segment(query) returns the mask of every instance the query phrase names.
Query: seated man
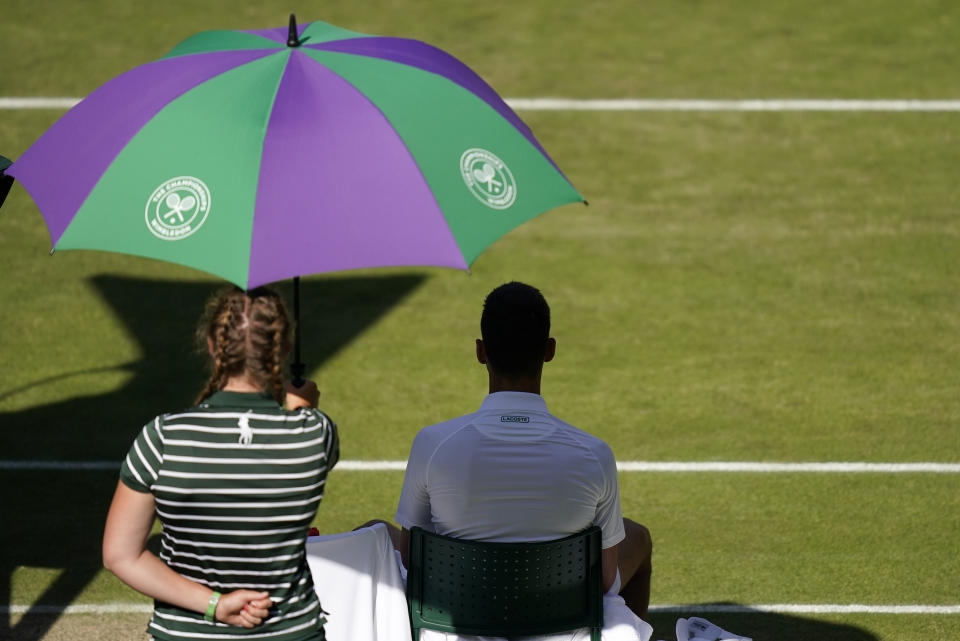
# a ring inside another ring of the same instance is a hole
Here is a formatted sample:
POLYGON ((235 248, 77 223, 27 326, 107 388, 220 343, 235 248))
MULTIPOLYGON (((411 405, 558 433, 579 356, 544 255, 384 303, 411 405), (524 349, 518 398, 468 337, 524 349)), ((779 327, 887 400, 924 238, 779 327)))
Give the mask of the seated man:
POLYGON ((477 360, 488 368, 490 392, 477 412, 422 429, 413 442, 395 518, 403 530, 391 532, 406 566, 410 528, 416 526, 448 536, 485 541, 539 541, 557 539, 596 524, 602 529, 603 590, 621 595, 629 608, 640 618, 646 617, 649 600, 652 543, 647 528, 622 517, 614 455, 606 443, 552 416, 539 392, 543 365, 555 356, 556 342, 550 335, 550 308, 537 288, 513 281, 493 290, 485 301, 481 319, 481 338, 476 341, 477 360))

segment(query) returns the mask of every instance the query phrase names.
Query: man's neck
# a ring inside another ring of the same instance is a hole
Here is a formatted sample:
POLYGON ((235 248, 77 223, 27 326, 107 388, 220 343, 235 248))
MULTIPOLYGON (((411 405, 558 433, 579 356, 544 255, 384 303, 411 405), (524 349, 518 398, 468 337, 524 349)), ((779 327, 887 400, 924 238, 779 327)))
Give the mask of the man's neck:
POLYGON ((495 376, 489 376, 489 393, 509 391, 530 393, 540 395, 541 391, 540 378, 532 379, 523 378, 517 379, 507 379, 495 376))

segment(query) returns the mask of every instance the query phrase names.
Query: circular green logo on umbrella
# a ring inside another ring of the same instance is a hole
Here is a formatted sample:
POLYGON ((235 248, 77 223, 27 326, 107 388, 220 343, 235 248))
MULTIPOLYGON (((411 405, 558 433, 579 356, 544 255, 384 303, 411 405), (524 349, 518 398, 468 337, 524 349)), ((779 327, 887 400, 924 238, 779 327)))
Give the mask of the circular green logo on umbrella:
POLYGON ((156 236, 164 240, 179 240, 191 235, 199 229, 205 221, 210 209, 211 199, 210 191, 204 182, 196 178, 188 176, 180 176, 166 181, 155 189, 148 200, 145 210, 145 218, 148 229, 156 236))
POLYGON ((464 182, 476 198, 489 207, 501 210, 509 208, 515 202, 517 194, 516 182, 512 173, 505 163, 492 152, 479 148, 473 148, 465 151, 462 155, 460 161, 460 168, 464 182))

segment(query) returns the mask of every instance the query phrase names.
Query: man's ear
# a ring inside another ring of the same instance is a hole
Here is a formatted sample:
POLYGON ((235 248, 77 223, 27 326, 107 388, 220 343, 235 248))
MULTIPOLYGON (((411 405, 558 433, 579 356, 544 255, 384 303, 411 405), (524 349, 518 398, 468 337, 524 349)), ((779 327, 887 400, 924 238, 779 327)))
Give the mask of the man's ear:
POLYGON ((214 345, 212 338, 208 336, 207 341, 208 351, 211 357, 214 357, 215 352, 214 345))
POLYGON ((478 338, 476 341, 476 355, 477 359, 480 364, 487 364, 487 357, 484 344, 482 340, 478 338))
POLYGON ((544 356, 544 362, 549 362, 554 358, 556 351, 556 342, 555 338, 551 337, 547 339, 545 351, 544 356))

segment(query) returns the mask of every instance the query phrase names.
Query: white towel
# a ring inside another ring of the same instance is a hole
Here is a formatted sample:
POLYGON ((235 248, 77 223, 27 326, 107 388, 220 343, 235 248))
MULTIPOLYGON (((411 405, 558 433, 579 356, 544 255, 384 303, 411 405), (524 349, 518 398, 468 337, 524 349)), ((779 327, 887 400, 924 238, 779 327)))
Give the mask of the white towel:
POLYGON ((325 628, 326 638, 337 641, 410 641, 411 633, 404 586, 394 559, 394 551, 386 526, 380 524, 348 533, 307 538, 307 558, 322 607, 328 614, 325 628))
POLYGON ((748 637, 740 636, 725 630, 705 619, 698 617, 691 617, 688 619, 678 618, 676 625, 676 635, 678 641, 753 641, 748 637))

